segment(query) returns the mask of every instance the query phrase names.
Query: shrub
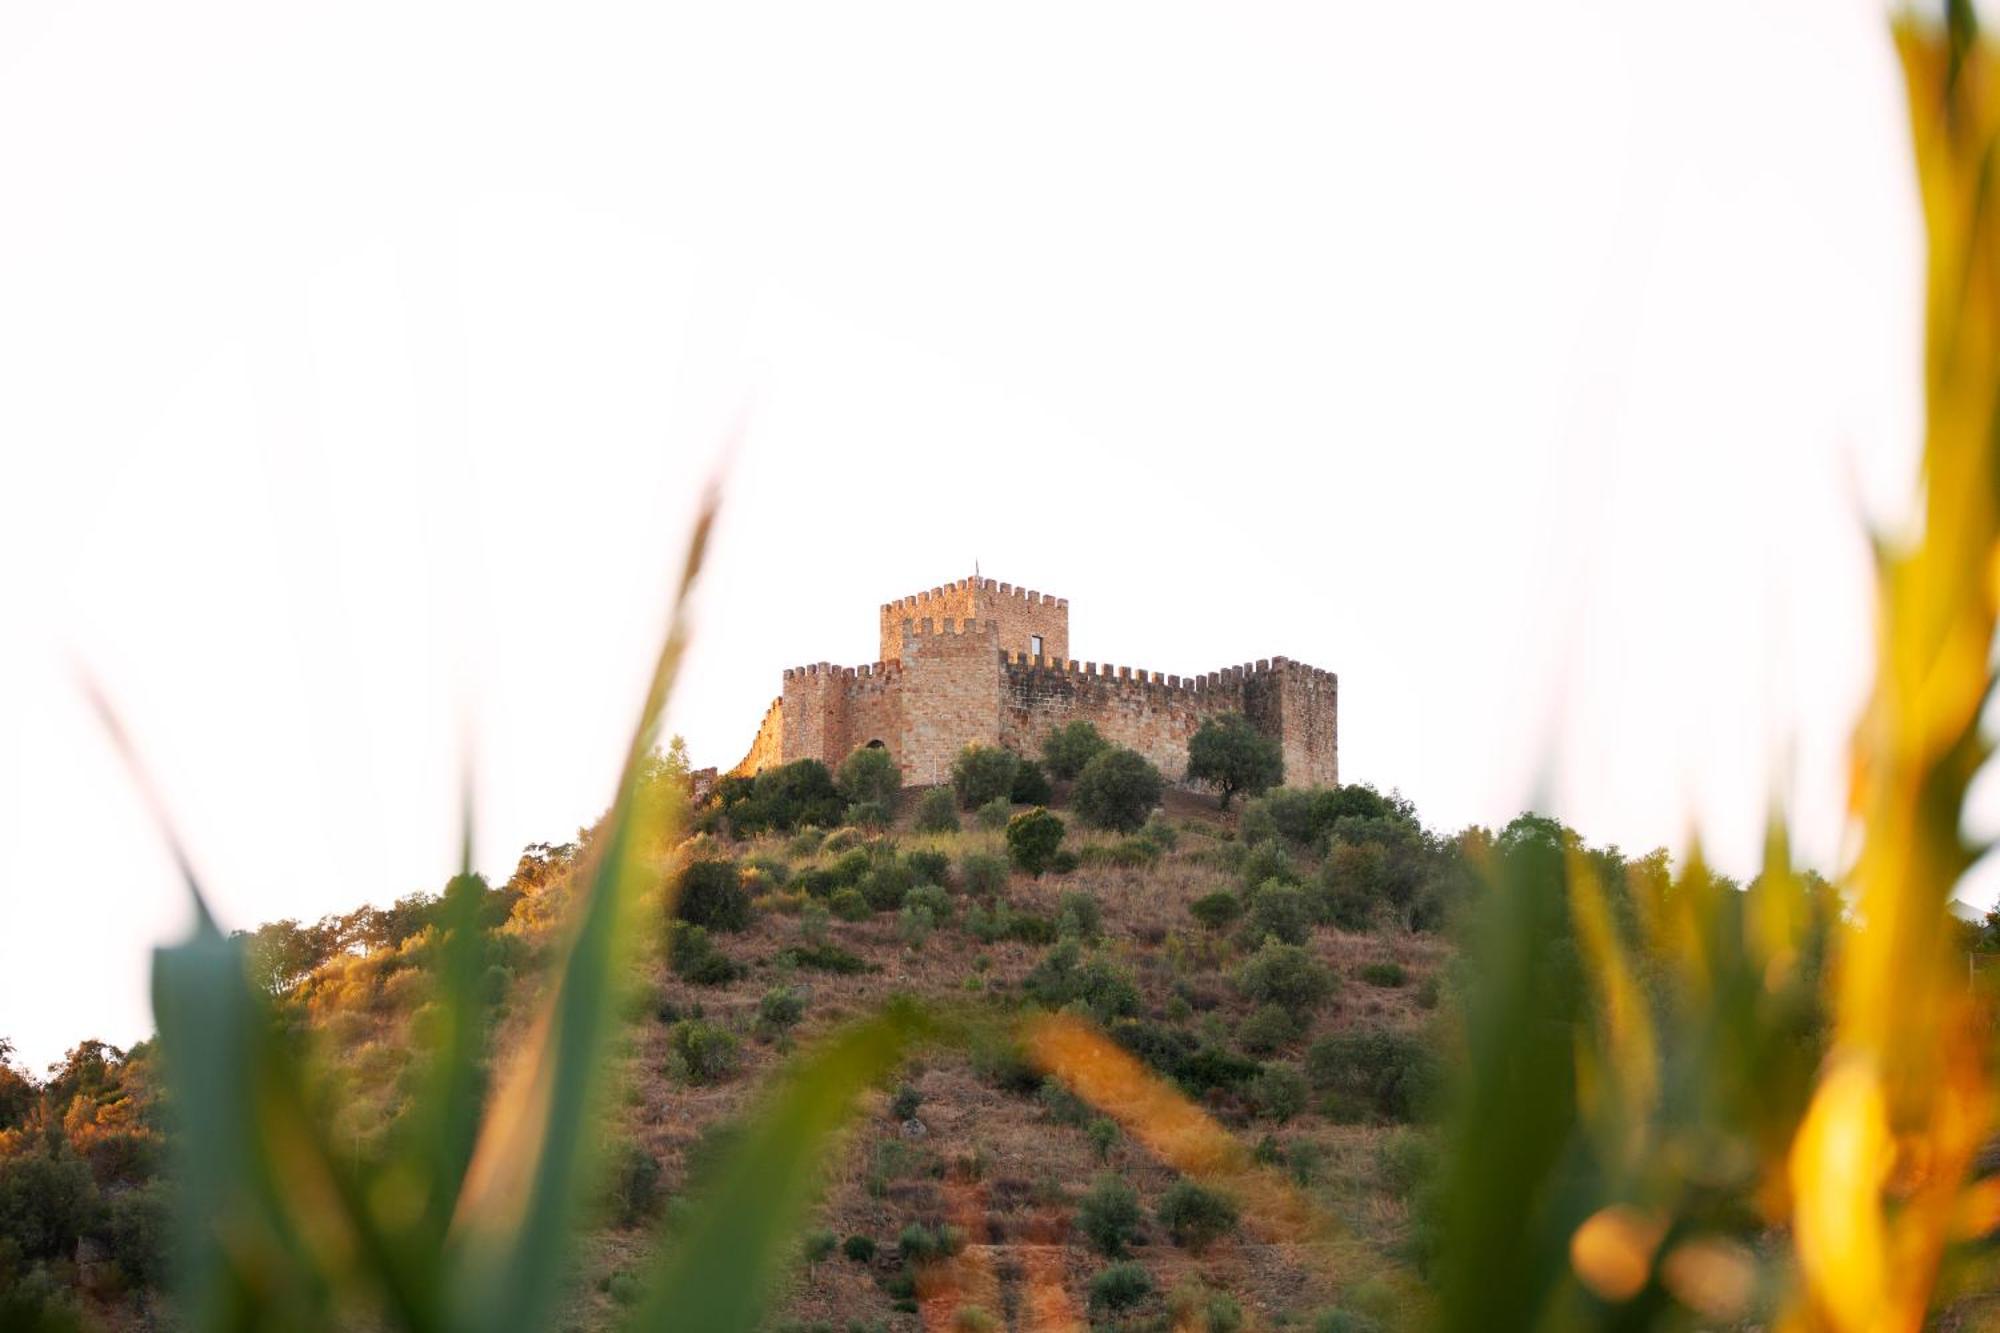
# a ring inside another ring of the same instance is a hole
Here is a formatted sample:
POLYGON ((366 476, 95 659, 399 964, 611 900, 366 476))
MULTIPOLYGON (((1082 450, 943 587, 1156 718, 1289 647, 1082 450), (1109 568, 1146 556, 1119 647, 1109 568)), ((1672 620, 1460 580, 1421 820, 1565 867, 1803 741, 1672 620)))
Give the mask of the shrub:
POLYGON ((1086 1134, 1100 1162, 1108 1161, 1111 1150, 1119 1141, 1121 1134, 1116 1122, 1106 1117, 1099 1116, 1091 1120, 1086 1127, 1086 1134))
POLYGON ((1091 1279, 1088 1287, 1090 1308, 1119 1311, 1137 1304, 1153 1292, 1154 1284, 1144 1267, 1134 1262, 1127 1261, 1111 1264, 1091 1279))
POLYGON ((1043 760, 1048 772, 1061 779, 1074 779, 1097 754, 1108 748, 1108 744, 1093 723, 1083 720, 1076 720, 1054 729, 1044 738, 1042 749, 1043 760))
POLYGON ((609 1211, 615 1225, 625 1228, 637 1226, 652 1217, 658 1206, 661 1168, 656 1158, 638 1144, 627 1142, 614 1160, 608 1189, 609 1211))
POLYGON ((1235 1229, 1239 1220, 1237 1205, 1227 1196, 1184 1179, 1170 1187, 1162 1197, 1156 1211, 1157 1218, 1176 1244, 1198 1254, 1215 1240, 1235 1229))
POLYGON ((1199 923, 1209 930, 1218 931, 1224 929, 1244 912, 1242 899, 1235 893, 1225 890, 1218 890, 1194 900, 1189 906, 1189 911, 1199 923))
POLYGON ((1275 1064, 1266 1067, 1249 1085, 1249 1098, 1261 1114, 1282 1124, 1305 1111, 1310 1091, 1305 1076, 1296 1068, 1287 1064, 1275 1064))
POLYGON ((881 970, 854 954, 831 944, 795 946, 779 954, 780 960, 794 967, 840 975, 850 975, 881 970))
POLYGON ((1323 876, 1314 886, 1313 899, 1314 914, 1317 919, 1351 933, 1371 932, 1377 924, 1379 908, 1378 901, 1364 890, 1343 882, 1334 882, 1323 876))
POLYGON ((732 861, 700 860, 689 863, 680 876, 674 913, 680 920, 713 930, 740 931, 750 925, 751 911, 749 896, 741 886, 738 867, 732 861))
POLYGON ((887 829, 892 817, 889 806, 884 802, 870 801, 852 803, 847 808, 845 817, 848 823, 854 827, 875 830, 887 829))
POLYGON ((747 968, 731 959, 714 946, 705 927, 680 923, 674 927, 669 946, 669 964, 674 972, 692 983, 700 985, 725 985, 746 974, 747 968))
POLYGON ((948 921, 952 914, 952 900, 947 891, 935 884, 925 883, 911 889, 905 896, 905 909, 919 909, 928 913, 934 924, 948 921))
POLYGON ((1301 1022, 1291 1010, 1275 1004, 1268 1004, 1260 1007, 1241 1022, 1238 1029, 1238 1039, 1245 1049, 1257 1054, 1267 1054, 1296 1040, 1300 1034, 1301 1022))
POLYGON ((1005 888, 1009 875, 1009 867, 1006 859, 993 854, 975 852, 964 855, 960 863, 959 874, 963 892, 976 897, 987 897, 998 893, 1005 888))
POLYGON ((842 1251, 846 1258, 855 1263, 864 1264, 872 1262, 877 1252, 877 1244, 871 1237, 856 1233, 848 1236, 842 1246, 842 1251))
POLYGON ((1058 938, 1075 938, 1085 943, 1095 943, 1101 936, 1102 909, 1094 897, 1086 893, 1066 892, 1059 899, 1056 923, 1058 938))
MULTIPOLYGON (((102 1236, 115 1262, 128 1280, 141 1287, 156 1287, 166 1279, 173 1212, 166 1182, 157 1178, 143 1186, 108 1196, 102 1236)), ((0 1316, 0 1327, 5 1325, 5 1318, 0 1316)))
POLYGON ((1054 799, 1053 789, 1040 764, 1032 760, 1021 760, 1017 765, 1009 794, 1012 804, 1045 805, 1054 799))
POLYGON ((827 904, 833 916, 843 921, 854 922, 867 919, 873 913, 868 901, 861 892, 853 888, 843 888, 833 894, 827 904))
POLYGON ((1254 795, 1278 784, 1283 778, 1283 754, 1277 741, 1261 734, 1241 713, 1227 713, 1206 720, 1189 740, 1187 778, 1218 788, 1220 808, 1227 809, 1232 797, 1240 791, 1254 795))
POLYGON ((945 852, 928 849, 917 849, 904 854, 904 862, 913 883, 919 885, 946 886, 949 880, 950 858, 945 852))
POLYGON ((1273 880, 1286 884, 1299 884, 1300 877, 1292 857, 1281 843, 1268 839, 1251 843, 1237 870, 1245 886, 1253 889, 1273 880))
POLYGON ((1070 848, 1063 848, 1058 850, 1053 859, 1050 868, 1051 873, 1058 875, 1066 875, 1076 870, 1081 863, 1078 854, 1070 848))
POLYGON ((1059 1009, 1074 1003, 1084 1006, 1099 1022, 1109 1024, 1113 1019, 1138 1013, 1140 996, 1130 974, 1097 957, 1084 964, 1076 940, 1065 940, 1050 951, 1022 981, 1024 993, 1050 1009, 1059 1009))
POLYGON ((801 938, 809 945, 817 946, 826 943, 830 926, 831 913, 824 904, 817 902, 808 902, 799 914, 799 930, 801 938))
POLYGON ((997 799, 1004 800, 1011 793, 1019 760, 1013 753, 998 747, 969 745, 960 752, 953 764, 952 784, 960 806, 971 811, 997 799))
POLYGON ((1192 1333, 1240 1333, 1244 1323, 1241 1306, 1231 1294, 1209 1288, 1196 1279, 1188 1279, 1179 1284, 1167 1295, 1167 1308, 1172 1327, 1177 1330, 1188 1330, 1192 1333))
POLYGON ((0 1161, 0 1251, 10 1243, 19 1256, 29 1259, 65 1258, 74 1252, 78 1236, 92 1223, 99 1201, 87 1164, 78 1157, 35 1152, 0 1161))
POLYGON ((674 1025, 669 1033, 669 1070, 684 1081, 695 1084, 712 1084, 721 1082, 735 1073, 741 1063, 740 1042, 733 1034, 701 1019, 684 1019, 674 1025))
POLYGON ((1313 1043, 1306 1055, 1305 1070, 1314 1087, 1359 1099, 1382 1117, 1405 1121, 1427 1110, 1441 1077, 1435 1054, 1414 1034, 1379 1028, 1337 1033, 1313 1043))
POLYGON ((759 773, 754 779, 724 779, 716 789, 724 813, 739 835, 771 830, 788 831, 809 825, 827 828, 839 822, 846 804, 829 770, 818 760, 804 759, 759 773))
POLYGON ((1400 963, 1392 961, 1378 961, 1363 965, 1357 974, 1367 984, 1381 988, 1398 988, 1406 984, 1408 978, 1406 970, 1400 963))
POLYGON ((1061 819, 1044 808, 1038 807, 1011 818, 1006 827, 1006 838, 1010 859, 1015 867, 1037 878, 1047 870, 1064 836, 1065 826, 1061 819))
POLYGON ((1012 804, 1004 797, 998 797, 980 806, 975 812, 975 820, 980 828, 989 831, 998 831, 1004 829, 1012 815, 1012 804))
POLYGON ((1130 834, 1142 827, 1164 791, 1164 780, 1157 768, 1134 750, 1117 748, 1105 750, 1094 757, 1082 768, 1072 792, 1071 805, 1079 818, 1092 827, 1130 834))
POLYGON ((1245 947, 1254 948, 1273 937, 1283 944, 1303 945, 1310 935, 1310 919, 1305 896, 1300 890, 1273 879, 1266 882, 1250 895, 1242 937, 1245 947))
POLYGON ((1312 1327, 1312 1333, 1380 1333, 1380 1324, 1364 1315, 1336 1308, 1323 1311, 1315 1317, 1312 1327))
POLYGON ((905 865, 892 861, 885 861, 872 867, 861 879, 858 887, 869 907, 875 911, 892 911, 901 907, 911 886, 911 875, 905 865))
POLYGON ((1178 843, 1179 833, 1169 821, 1156 812, 1149 817, 1139 835, 1140 839, 1162 854, 1172 851, 1178 843))
POLYGON ((914 1118, 923 1101, 923 1094, 912 1084, 905 1082, 898 1086, 889 1103, 889 1114, 891 1119, 900 1123, 914 1118))
POLYGON ((1377 1160, 1377 1176, 1390 1192, 1406 1197, 1434 1176, 1439 1163, 1439 1150, 1427 1135, 1402 1128, 1389 1134, 1379 1144, 1377 1160))
POLYGON ((898 914, 897 927, 897 938, 904 946, 913 951, 920 951, 928 942, 936 926, 936 917, 928 908, 907 906, 898 914))
POLYGON ((807 1006, 804 992, 794 987, 778 987, 767 991, 759 1002, 757 1022, 761 1029, 774 1033, 786 1031, 800 1022, 807 1006))
POLYGON ((902 785, 901 770, 887 750, 878 746, 860 748, 848 756, 841 766, 837 782, 840 793, 851 804, 875 803, 885 806, 892 802, 902 785))
POLYGON ((1314 1011, 1335 992, 1337 979, 1302 947, 1267 940, 1259 950, 1237 970, 1235 984, 1240 992, 1255 1002, 1279 1005, 1301 1013, 1314 1011))
POLYGON ((899 1233, 897 1245, 899 1253, 906 1263, 917 1265, 925 1264, 944 1256, 946 1249, 944 1238, 920 1224, 911 1223, 899 1233))
POLYGON ((913 829, 920 833, 957 832, 960 826, 957 807, 952 793, 943 787, 935 787, 926 791, 918 801, 913 820, 913 829))
POLYGON ((840 851, 838 857, 828 869, 838 887, 856 887, 875 865, 875 859, 865 847, 844 846, 836 847, 833 839, 829 839, 828 849, 840 851))
POLYGON ((1106 1173, 1098 1176, 1080 1202, 1076 1216, 1077 1228, 1099 1252, 1109 1258, 1117 1258, 1125 1253, 1126 1245, 1138 1234, 1143 1216, 1137 1191, 1117 1175, 1106 1173))

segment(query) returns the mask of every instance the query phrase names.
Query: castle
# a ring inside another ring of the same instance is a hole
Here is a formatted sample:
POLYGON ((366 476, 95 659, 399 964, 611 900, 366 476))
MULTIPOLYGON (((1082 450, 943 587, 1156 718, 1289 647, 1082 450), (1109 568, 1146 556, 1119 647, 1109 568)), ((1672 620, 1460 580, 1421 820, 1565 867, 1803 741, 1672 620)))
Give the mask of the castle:
POLYGON ((1034 757, 1049 730, 1073 720, 1090 720, 1108 741, 1141 752, 1172 781, 1185 777, 1188 740, 1206 718, 1239 712, 1281 745, 1288 785, 1329 786, 1337 784, 1337 678, 1333 673, 1278 657, 1187 678, 1070 658, 1067 600, 975 576, 891 602, 880 607, 880 660, 863 667, 837 667, 824 662, 785 670, 782 693, 769 707, 748 754, 733 772, 744 775, 809 757, 834 766, 864 746, 886 747, 911 785, 948 782, 953 760, 966 745, 998 745, 1034 757))

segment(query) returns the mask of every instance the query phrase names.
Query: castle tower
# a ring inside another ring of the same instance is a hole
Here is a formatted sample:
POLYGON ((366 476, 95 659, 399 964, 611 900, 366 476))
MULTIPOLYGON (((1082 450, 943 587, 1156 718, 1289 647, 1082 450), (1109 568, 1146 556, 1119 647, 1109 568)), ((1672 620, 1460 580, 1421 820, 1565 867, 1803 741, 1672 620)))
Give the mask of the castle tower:
POLYGON ((963 579, 880 606, 880 656, 885 662, 901 654, 903 621, 928 619, 996 624, 999 635, 998 647, 1006 653, 1057 662, 1069 659, 1068 600, 978 577, 963 579))

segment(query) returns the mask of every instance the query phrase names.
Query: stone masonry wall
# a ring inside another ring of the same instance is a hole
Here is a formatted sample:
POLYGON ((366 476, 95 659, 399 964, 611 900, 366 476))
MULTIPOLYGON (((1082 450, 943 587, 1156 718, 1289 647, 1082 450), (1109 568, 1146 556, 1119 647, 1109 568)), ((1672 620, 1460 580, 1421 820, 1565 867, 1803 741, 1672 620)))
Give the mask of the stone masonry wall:
POLYGON ((925 785, 948 782, 952 761, 967 744, 999 744, 1035 757, 1050 729, 1074 719, 1090 720, 1111 742, 1140 751, 1174 781, 1185 777, 1187 742, 1203 721, 1222 712, 1239 711, 1281 744, 1290 786, 1328 786, 1338 784, 1338 682, 1334 674, 1280 657, 1188 677, 1067 660, 1067 602, 993 581, 968 579, 882 607, 883 661, 857 668, 822 663, 786 670, 782 695, 768 711, 749 752, 733 772, 748 773, 809 757, 835 768, 855 749, 879 741, 897 760, 908 784, 925 785), (891 615, 918 606, 957 609, 961 614, 891 615), (1044 655, 1037 660, 1026 653, 1030 632, 1044 636, 1044 655))
POLYGON ((1337 782, 1333 677, 1328 673, 1279 658, 1190 678, 1095 663, 1036 663, 1019 657, 1003 664, 1002 742, 1021 754, 1037 756, 1047 732, 1072 720, 1089 720, 1111 742, 1141 752, 1173 781, 1185 779, 1188 740, 1206 719, 1227 712, 1244 712, 1262 731, 1279 739, 1286 755, 1286 781, 1295 785, 1332 785, 1337 782))
POLYGON ((927 617, 935 623, 992 622, 997 626, 1000 649, 1011 653, 1032 653, 1032 635, 1043 637, 1042 654, 1052 660, 1068 656, 1068 600, 988 579, 971 577, 880 606, 880 650, 884 661, 899 656, 904 622, 919 623, 927 617))

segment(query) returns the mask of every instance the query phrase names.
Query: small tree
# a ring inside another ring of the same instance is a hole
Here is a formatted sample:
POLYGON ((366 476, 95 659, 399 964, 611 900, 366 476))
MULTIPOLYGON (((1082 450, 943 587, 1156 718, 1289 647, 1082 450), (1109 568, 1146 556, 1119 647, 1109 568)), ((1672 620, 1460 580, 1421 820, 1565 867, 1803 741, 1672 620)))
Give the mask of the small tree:
POLYGON ((1238 990, 1251 1000, 1260 1004, 1275 1004, 1297 1012, 1313 1012, 1335 992, 1336 978, 1303 948, 1267 939, 1261 948, 1238 969, 1235 980, 1238 990))
POLYGON ((1098 1176, 1080 1203, 1076 1219, 1077 1227, 1097 1250, 1109 1258, 1119 1258, 1125 1251, 1126 1244, 1137 1235, 1143 1216, 1137 1191, 1117 1175, 1106 1173, 1098 1176))
POLYGON ((942 787, 928 789, 918 801, 913 822, 914 831, 921 833, 957 832, 961 826, 952 792, 942 787))
POLYGON ((1015 804, 1036 805, 1046 805, 1054 799, 1053 790, 1040 764, 1032 760, 1020 760, 1017 765, 1009 799, 1015 804))
POLYGON ((1012 817, 1006 828, 1006 839, 1012 863, 1025 873, 1038 877, 1052 865, 1065 833, 1065 827, 1062 819, 1042 807, 1012 817))
POLYGON ((1240 791, 1255 795, 1283 782, 1283 754, 1277 742, 1259 732, 1241 713, 1227 713, 1205 721, 1189 741, 1187 777, 1218 788, 1221 808, 1227 809, 1233 796, 1240 791))
POLYGON ((962 750, 954 762, 952 773, 952 784, 962 809, 973 810, 997 799, 1006 799, 1011 795, 1018 759, 1010 751, 997 747, 970 745, 962 750))
POLYGON ((902 786, 900 769, 887 750, 877 745, 856 750, 842 763, 838 777, 839 790, 850 804, 876 803, 887 807, 902 786))
POLYGON ((1092 827, 1130 834, 1143 827, 1151 810, 1158 804, 1164 789, 1164 780, 1156 766, 1134 750, 1108 747, 1089 761, 1078 776, 1070 803, 1080 819, 1092 827))
POLYGON ((680 875, 675 913, 681 920, 713 930, 739 931, 748 927, 751 917, 749 896, 741 889, 739 868, 731 861, 703 860, 690 863, 680 875))
POLYGON ((1067 780, 1074 779, 1091 759, 1108 747, 1108 743, 1090 721, 1076 720, 1052 730, 1043 740, 1043 759, 1048 772, 1058 778, 1067 780))
POLYGON ((1126 1261, 1112 1264, 1093 1277, 1089 1284, 1089 1302, 1092 1308, 1119 1311, 1136 1304, 1152 1293, 1154 1285, 1149 1273, 1136 1262, 1126 1261))
POLYGON ((1215 1240, 1235 1229, 1239 1220, 1238 1208, 1227 1196, 1183 1179, 1174 1185, 1163 1195, 1156 1211, 1158 1219, 1177 1245, 1199 1254, 1215 1240))

